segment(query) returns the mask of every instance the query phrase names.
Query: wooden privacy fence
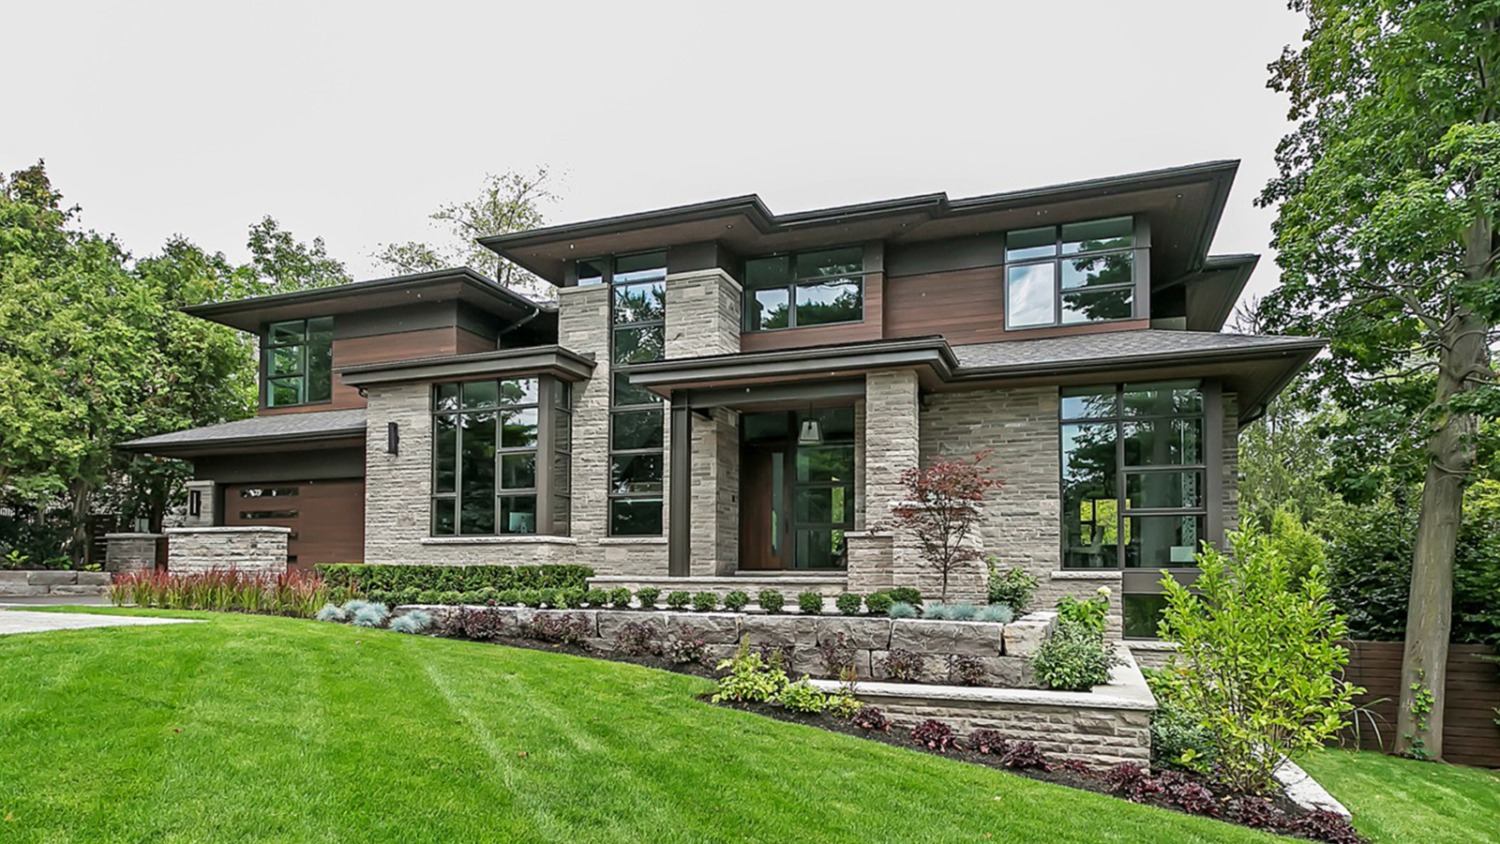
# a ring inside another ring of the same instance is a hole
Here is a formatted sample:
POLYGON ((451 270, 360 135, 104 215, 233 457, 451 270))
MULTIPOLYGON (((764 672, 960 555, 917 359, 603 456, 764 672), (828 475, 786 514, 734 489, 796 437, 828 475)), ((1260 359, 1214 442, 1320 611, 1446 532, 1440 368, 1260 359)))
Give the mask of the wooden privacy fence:
MULTIPOLYGON (((1450 646, 1447 668, 1445 719, 1443 735, 1444 759, 1450 763, 1484 767, 1500 767, 1500 725, 1496 724, 1496 707, 1500 707, 1500 667, 1492 660, 1498 651, 1494 646, 1454 644, 1450 646)), ((1346 642, 1351 657, 1345 676, 1350 682, 1368 689, 1366 694, 1355 699, 1359 705, 1386 698, 1368 708, 1374 714, 1375 728, 1364 714, 1359 715, 1359 743, 1362 748, 1390 750, 1397 735, 1397 722, 1403 642, 1346 642)))

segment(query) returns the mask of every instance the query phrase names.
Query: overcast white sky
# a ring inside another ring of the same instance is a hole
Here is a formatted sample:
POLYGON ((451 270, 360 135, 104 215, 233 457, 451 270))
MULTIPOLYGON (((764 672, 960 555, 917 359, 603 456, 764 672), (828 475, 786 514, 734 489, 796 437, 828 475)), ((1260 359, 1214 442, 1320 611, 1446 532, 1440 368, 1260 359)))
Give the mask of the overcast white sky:
MULTIPOLYGON (((0 167, 9 172, 44 157, 55 184, 84 209, 85 225, 117 234, 137 256, 156 251, 173 232, 243 259, 246 227, 268 213, 304 239, 319 234, 359 278, 377 272, 368 256, 380 243, 434 236, 425 216, 439 203, 473 196, 484 173, 545 163, 566 174, 548 222, 562 222, 755 192, 777 213, 936 191, 959 197, 1217 159, 1243 160, 1213 251, 1267 253, 1272 214, 1251 204, 1272 170, 1273 147, 1286 130, 1284 99, 1266 89, 1266 64, 1300 36, 1300 19, 1275 0, 1150 0, 1090 2, 712 3, 208 3, 200 2, 7 3, 0 70, 8 81, 0 139, 0 167)), ((1250 286, 1259 293, 1274 284, 1276 269, 1267 254, 1250 286)))

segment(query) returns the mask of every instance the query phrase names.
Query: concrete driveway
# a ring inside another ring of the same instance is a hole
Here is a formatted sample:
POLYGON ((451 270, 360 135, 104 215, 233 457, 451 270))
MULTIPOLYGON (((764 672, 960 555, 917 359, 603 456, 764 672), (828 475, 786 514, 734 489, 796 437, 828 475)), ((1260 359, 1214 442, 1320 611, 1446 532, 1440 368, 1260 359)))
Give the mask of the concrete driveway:
POLYGON ((0 612, 0 634, 48 632, 46 631, 121 626, 142 626, 189 623, 197 623, 191 619, 177 619, 61 613, 7 610, 0 612))

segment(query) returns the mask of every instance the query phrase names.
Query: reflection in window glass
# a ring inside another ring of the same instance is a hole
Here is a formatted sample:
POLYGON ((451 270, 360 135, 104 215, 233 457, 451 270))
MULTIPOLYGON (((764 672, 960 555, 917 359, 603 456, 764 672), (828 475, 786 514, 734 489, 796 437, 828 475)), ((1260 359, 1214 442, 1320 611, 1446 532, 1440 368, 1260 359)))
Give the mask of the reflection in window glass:
POLYGON ((1045 257, 1053 257, 1057 252, 1056 227, 1048 227, 1015 231, 1006 234, 1006 252, 1005 259, 1007 263, 1045 257))
POLYGON ((752 290, 750 318, 750 330, 765 330, 791 327, 790 292, 785 288, 752 290))
POLYGON ((1135 316, 1135 273, 1133 219, 1128 217, 1009 232, 1006 237, 1006 328, 1023 328, 1128 319, 1135 316))
MULTIPOLYGON (((610 535, 635 536, 660 534, 663 519, 661 494, 664 440, 664 414, 660 397, 631 383, 627 372, 616 370, 612 376, 610 437, 611 461, 609 529, 610 535)), ((664 359, 665 355, 665 300, 666 252, 615 257, 612 276, 612 337, 611 364, 617 368, 664 359)))
POLYGON ((612 499, 610 503, 610 534, 614 536, 653 536, 661 534, 663 525, 662 497, 647 498, 612 499))
POLYGON ((1200 515, 1165 515, 1161 516, 1128 516, 1129 534, 1125 548, 1125 565, 1129 568, 1179 568, 1196 566, 1195 556, 1204 532, 1204 517, 1200 515))
POLYGON ((1061 227, 1062 252, 1066 255, 1105 250, 1130 248, 1133 244, 1133 219, 1127 216, 1087 222, 1068 224, 1061 227))
POLYGON ((1059 264, 1061 268, 1060 284, 1063 290, 1133 283, 1133 252, 1122 252, 1110 254, 1063 259, 1059 264))
POLYGON ((1167 605, 1166 597, 1161 594, 1127 594, 1122 595, 1122 607, 1124 627, 1123 634, 1126 639, 1154 639, 1158 637, 1159 624, 1167 605))
POLYGON ((1052 325, 1055 321, 1054 263, 1042 263, 1008 267, 1006 296, 1007 326, 1012 327, 1043 325, 1052 325))
POLYGON ((1061 294, 1062 324, 1073 324, 1130 318, 1133 313, 1133 287, 1113 289, 1065 292, 1061 294))
POLYGON ((800 284, 796 286, 796 325, 809 326, 860 320, 862 313, 861 282, 856 280, 842 280, 816 284, 800 284))
POLYGON ((863 319, 863 247, 847 247, 746 260, 744 274, 746 290, 744 326, 747 331, 770 330, 859 321, 863 319))
POLYGON ((264 401, 267 407, 281 407, 324 402, 331 400, 333 321, 330 317, 272 323, 267 328, 262 356, 262 364, 265 377, 264 401))
MULTIPOLYGON (((538 485, 538 428, 540 421, 540 381, 537 377, 434 385, 433 392, 432 530, 434 535, 486 535, 536 532, 536 492, 538 485)), ((566 407, 554 407, 552 426, 560 433, 553 444, 566 472, 570 436, 568 431, 571 415, 566 407)), ((567 533, 565 518, 548 526, 551 531, 567 533)), ((566 481, 559 490, 566 497, 566 481)))
POLYGON ((1090 418, 1113 418, 1117 413, 1116 407, 1117 389, 1112 387, 1070 387, 1061 389, 1061 410, 1063 419, 1090 418))

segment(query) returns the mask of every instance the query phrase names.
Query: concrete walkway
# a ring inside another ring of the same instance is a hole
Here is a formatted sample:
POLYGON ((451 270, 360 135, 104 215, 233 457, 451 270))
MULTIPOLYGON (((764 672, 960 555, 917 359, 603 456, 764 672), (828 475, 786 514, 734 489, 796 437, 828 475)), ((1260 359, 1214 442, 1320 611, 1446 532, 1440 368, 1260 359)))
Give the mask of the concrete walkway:
POLYGON ((0 634, 48 632, 55 630, 81 629, 118 626, 139 626, 190 623, 197 623, 191 619, 178 619, 40 612, 12 610, 0 612, 0 634))

